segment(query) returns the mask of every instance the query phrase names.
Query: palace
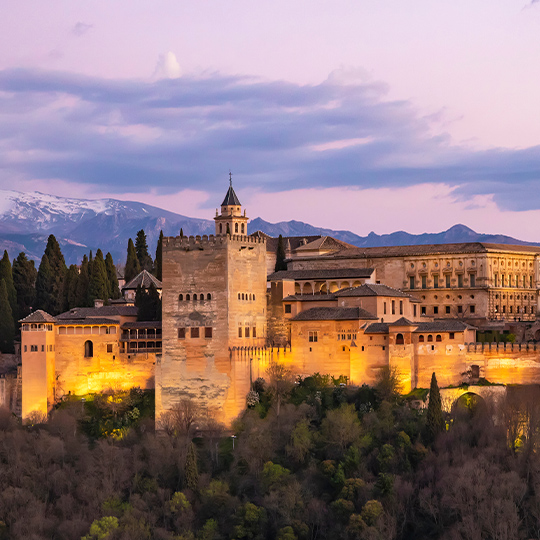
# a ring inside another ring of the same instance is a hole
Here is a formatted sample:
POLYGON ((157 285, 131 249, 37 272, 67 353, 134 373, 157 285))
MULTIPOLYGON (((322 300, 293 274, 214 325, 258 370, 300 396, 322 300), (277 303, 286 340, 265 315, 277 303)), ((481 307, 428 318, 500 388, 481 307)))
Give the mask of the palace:
POLYGON ((156 419, 186 397, 199 402, 209 414, 228 424, 245 408, 245 399, 254 379, 264 375, 270 361, 284 362, 297 376, 319 372, 345 377, 353 384, 372 383, 383 366, 396 367, 402 380, 404 391, 427 386, 434 370, 442 386, 484 378, 497 383, 540 383, 540 328, 536 325, 539 297, 540 248, 479 243, 369 248, 358 248, 330 237, 318 236, 284 238, 287 269, 274 272, 278 241, 260 232, 247 235, 247 217, 231 184, 215 220, 215 235, 164 237, 163 242, 163 281, 159 282, 149 275, 139 275, 137 283, 151 283, 162 292, 162 322, 137 322, 137 309, 130 303, 133 286, 126 287, 126 300, 107 305, 97 302, 94 308, 78 308, 55 317, 38 310, 21 321, 22 418, 47 413, 65 394, 82 395, 111 388, 156 388, 156 419), (477 330, 504 330, 510 324, 518 331, 520 343, 477 343, 477 330))

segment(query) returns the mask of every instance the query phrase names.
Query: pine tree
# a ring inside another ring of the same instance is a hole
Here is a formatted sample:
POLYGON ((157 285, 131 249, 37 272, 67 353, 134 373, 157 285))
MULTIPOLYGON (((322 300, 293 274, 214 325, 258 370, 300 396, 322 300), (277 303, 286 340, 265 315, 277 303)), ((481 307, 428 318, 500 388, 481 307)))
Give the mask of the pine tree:
POLYGON ((65 277, 67 270, 64 258, 61 252, 60 247, 54 235, 50 235, 47 244, 44 255, 41 262, 36 281, 36 293, 37 307, 44 310, 53 315, 58 314, 64 310, 64 304, 65 300, 64 287, 65 277))
POLYGON ((116 268, 113 261, 112 255, 108 252, 105 258, 105 263, 107 274, 109 286, 110 296, 111 299, 117 299, 121 297, 117 275, 116 268))
POLYGON ((72 264, 68 269, 66 276, 66 281, 65 285, 66 297, 67 309, 71 309, 78 306, 78 289, 79 271, 76 265, 72 264))
POLYGON ((440 393, 435 373, 432 374, 430 389, 429 402, 427 412, 427 424, 428 434, 431 441, 434 441, 439 434, 445 430, 445 424, 443 416, 440 393))
POLYGON ((137 314, 137 321, 154 321, 161 320, 161 300, 159 297, 159 293, 152 283, 147 291, 138 286, 136 292, 135 301, 135 305, 138 309, 137 314))
POLYGON ((286 255, 285 251, 283 238, 280 233, 278 240, 276 255, 275 271, 287 270, 287 264, 285 263, 286 255))
POLYGON ((197 455, 195 445, 191 441, 188 451, 185 464, 184 472, 185 476, 186 486, 193 491, 197 491, 198 488, 199 478, 197 462, 197 455))
POLYGON ((14 353, 15 324, 14 323, 8 296, 6 284, 4 279, 0 279, 0 352, 5 353, 14 353))
POLYGON ((180 231, 180 236, 182 239, 184 235, 183 231, 183 228, 181 228, 180 231))
POLYGON ((146 270, 150 272, 152 269, 153 263, 152 259, 149 254, 146 236, 144 229, 140 229, 137 233, 135 248, 137 256, 141 270, 146 270))
POLYGON ((22 251, 14 261, 12 270, 14 286, 16 290, 18 309, 18 318, 21 319, 29 315, 36 304, 36 282, 37 272, 35 268, 34 261, 28 259, 22 251))
POLYGON ((164 235, 161 229, 156 249, 156 252, 154 264, 154 274, 158 280, 162 281, 162 244, 164 235))
POLYGON ((14 320, 18 320, 18 312, 17 295, 13 279, 12 266, 6 249, 3 255, 3 257, 0 261, 0 280, 4 279, 6 285, 8 297, 14 320))
POLYGON ((107 301, 109 297, 109 288, 107 272, 105 263, 101 249, 98 249, 91 265, 91 270, 88 291, 88 305, 92 306, 95 299, 100 299, 104 301, 107 301))
POLYGON ((82 261, 77 282, 76 293, 76 303, 75 307, 84 307, 88 306, 89 286, 89 262, 88 257, 84 254, 82 261))
POLYGON ((124 273, 124 276, 126 284, 128 283, 141 272, 141 270, 135 247, 131 238, 128 240, 127 257, 124 273))
POLYGON ((49 261, 47 254, 43 254, 38 270, 36 280, 36 309, 41 309, 50 314, 56 315, 58 313, 55 312, 57 303, 53 291, 54 276, 49 261))

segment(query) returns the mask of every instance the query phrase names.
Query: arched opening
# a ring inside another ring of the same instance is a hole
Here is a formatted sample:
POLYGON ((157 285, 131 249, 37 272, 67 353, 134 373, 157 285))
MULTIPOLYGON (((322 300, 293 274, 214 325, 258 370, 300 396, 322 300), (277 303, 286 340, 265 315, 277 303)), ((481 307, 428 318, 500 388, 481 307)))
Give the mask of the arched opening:
POLYGON ((209 292, 207 295, 207 300, 210 301, 211 299, 211 295, 209 292))
POLYGON ((93 357, 93 342, 89 340, 88 339, 85 343, 84 348, 85 346, 85 357, 89 358, 93 357))
POLYGON ((241 233, 244 234, 245 230, 245 226, 243 223, 241 226, 241 233))
POLYGON ((302 294, 306 295, 309 294, 313 294, 313 288, 311 283, 304 283, 303 288, 302 294))
POLYGON ((238 223, 236 223, 235 226, 235 233, 238 233, 238 223))
POLYGON ((338 290, 339 290, 338 284, 335 282, 331 282, 329 285, 329 291, 332 293, 337 291, 338 290))
POLYGON ((442 339, 441 335, 437 335, 436 338, 436 342, 442 342, 442 339))
POLYGON ((427 340, 429 342, 433 342, 433 337, 432 335, 428 335, 427 340))
POLYGON ((186 294, 186 300, 189 301, 190 299, 190 294, 186 294))
POLYGON ((470 417, 486 410, 486 403, 482 397, 472 392, 466 392, 456 400, 452 408, 452 412, 459 417, 460 416, 470 417))
POLYGON ((193 296, 193 300, 194 302, 197 301, 197 294, 194 294, 193 296))
POLYGON ((421 335, 419 337, 419 342, 422 343, 424 342, 424 337, 425 336, 421 335))
POLYGON ((362 285, 360 281, 358 280, 357 280, 353 282, 352 287, 358 287, 362 285))
POLYGON ((179 301, 183 301, 183 294, 179 294, 179 301))
POLYGON ((399 333, 396 336, 396 345, 403 345, 404 343, 404 338, 403 334, 399 333))

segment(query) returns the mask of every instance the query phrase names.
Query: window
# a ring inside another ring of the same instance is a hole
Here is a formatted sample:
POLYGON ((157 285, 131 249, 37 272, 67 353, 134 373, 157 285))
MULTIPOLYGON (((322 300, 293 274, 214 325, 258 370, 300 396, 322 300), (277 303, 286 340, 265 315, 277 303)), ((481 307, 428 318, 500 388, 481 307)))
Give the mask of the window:
POLYGON ((207 295, 207 300, 210 301, 211 299, 211 295, 209 292, 207 295))
POLYGON ((31 352, 37 352, 38 348, 37 345, 33 345, 29 346, 31 347, 31 352))
POLYGON ((506 306, 503 306, 503 313, 506 313, 506 306))
POLYGON ((445 277, 445 286, 446 288, 450 288, 451 286, 451 276, 450 274, 446 274, 445 277))
POLYGON ((501 275, 501 286, 504 287, 505 287, 505 275, 503 275, 505 274, 501 275))
POLYGON ((196 302, 197 300, 197 294, 194 294, 193 297, 193 301, 196 302))
POLYGON ((498 287, 498 275, 499 274, 495 273, 494 278, 494 286, 497 287, 498 287))
POLYGON ((238 223, 235 223, 235 233, 238 233, 238 223))
POLYGON ((200 295, 200 302, 203 303, 204 303, 204 295, 202 292, 200 295))
POLYGON ((45 347, 43 344, 41 347, 41 351, 44 352, 45 352, 45 347))
POLYGON ((191 327, 190 330, 190 336, 192 339, 201 337, 200 336, 199 327, 191 327))
POLYGON ((409 287, 410 289, 414 289, 415 287, 415 278, 414 276, 410 276, 409 279, 409 287))
POLYGON ((457 307, 457 311, 458 313, 462 313, 463 311, 463 306, 459 305, 457 307))
POLYGON ((529 286, 531 289, 533 286, 533 276, 529 276, 531 277, 528 279, 530 279, 529 286))
POLYGON ((363 345, 361 348, 362 351, 365 351, 365 347, 363 345))
POLYGON ((24 352, 27 352, 27 345, 25 345, 24 348, 24 352))
POLYGON ((470 305, 469 310, 471 314, 474 314, 475 312, 475 305, 470 305))
POLYGON ((434 316, 435 315, 439 314, 438 313, 438 306, 434 306, 433 309, 434 316))
POLYGON ((318 342, 318 332, 316 331, 309 331, 308 334, 308 338, 309 342, 318 342))
POLYGON ((243 300, 245 300, 245 295, 246 294, 242 293, 241 298, 243 300))
POLYGON ((111 344, 107 344, 107 353, 112 353, 113 351, 113 345, 111 344))
POLYGON ((421 315, 426 315, 426 308, 425 306, 421 306, 421 315))
POLYGON ((417 315, 417 308, 416 303, 413 307, 413 314, 415 318, 417 315))
POLYGON ((400 301, 400 315, 403 315, 403 301, 400 301))
POLYGON ((186 301, 190 301, 190 294, 186 294, 186 301))
POLYGON ((474 378, 479 378, 480 376, 480 367, 477 365, 471 365, 471 377, 474 378))
POLYGON ((472 274, 469 274, 469 283, 471 287, 475 287, 476 285, 475 281, 476 275, 474 273, 470 273, 472 274))
POLYGON ((449 339, 452 339, 453 341, 454 337, 454 332, 450 332, 449 335, 449 339))
POLYGON ((256 329, 255 325, 252 329, 252 337, 255 338, 257 337, 256 329))
POLYGON ((205 327, 205 338, 212 338, 213 336, 213 328, 211 327, 205 327))
POLYGON ((421 335, 419 337, 419 342, 423 343, 424 341, 424 337, 425 336, 421 335))
POLYGON ((292 308, 291 304, 285 304, 285 313, 289 313, 288 314, 292 313, 292 308))
POLYGON ((441 335, 437 335, 436 338, 436 342, 442 342, 442 337, 441 335))
POLYGON ((241 226, 241 232, 243 235, 245 230, 245 226, 243 223, 241 226))
POLYGON ((242 327, 240 323, 239 325, 238 332, 238 337, 241 338, 243 337, 242 327))
POLYGON ((432 335, 428 335, 427 340, 429 342, 433 342, 433 337, 432 335))
POLYGON ((245 328, 245 337, 248 338, 250 337, 250 328, 251 327, 247 326, 245 328))
POLYGON ((450 314, 451 313, 451 309, 450 306, 445 306, 445 312, 446 314, 450 314))
POLYGON ((84 346, 85 348, 85 357, 93 357, 93 345, 92 341, 88 340, 89 341, 86 341, 84 346))
POLYGON ((396 344, 403 345, 404 343, 404 339, 403 334, 399 333, 396 336, 396 344))
POLYGON ((241 295, 242 294, 238 293, 238 300, 241 300, 241 295))
POLYGON ((185 339, 186 335, 186 329, 184 328, 178 328, 178 339, 185 339))
POLYGON ((222 224, 220 224, 219 227, 219 233, 222 234, 222 224))
POLYGON ((463 287, 463 274, 458 274, 458 287, 463 287))
POLYGON ((513 313, 513 306, 510 306, 509 309, 509 313, 513 313))
POLYGON ((386 315, 387 311, 387 303, 385 302, 383 302, 383 314, 386 315))
POLYGON ((179 301, 183 301, 183 294, 179 294, 179 301))
POLYGON ((422 275, 421 278, 421 283, 422 289, 426 289, 427 287, 427 277, 426 275, 422 275))
POLYGON ((395 313, 395 300, 392 300, 392 315, 396 314, 395 313))

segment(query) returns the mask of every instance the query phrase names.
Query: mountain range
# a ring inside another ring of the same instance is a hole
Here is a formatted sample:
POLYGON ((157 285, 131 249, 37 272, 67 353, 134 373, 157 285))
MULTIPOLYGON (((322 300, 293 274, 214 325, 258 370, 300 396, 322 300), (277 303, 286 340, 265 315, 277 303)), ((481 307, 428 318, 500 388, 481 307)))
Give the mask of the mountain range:
MULTIPOLYGON (((54 234, 59 242, 68 264, 79 262, 84 254, 101 248, 104 254, 110 251, 116 263, 122 265, 125 261, 128 237, 134 239, 138 230, 145 229, 150 253, 154 254, 160 230, 167 236, 178 235, 181 227, 185 235, 214 234, 214 220, 192 218, 142 203, 110 199, 90 200, 58 197, 37 192, 25 193, 0 189, 0 251, 6 249, 11 259, 23 251, 32 259, 39 263, 49 235, 54 234)), ((248 234, 259 230, 271 236, 295 236, 328 235, 359 247, 470 242, 480 241, 494 243, 538 246, 540 243, 525 242, 503 235, 478 233, 463 225, 456 225, 443 232, 414 235, 403 231, 380 235, 372 232, 364 238, 349 231, 320 228, 298 221, 270 223, 256 217, 248 223, 248 234)))

